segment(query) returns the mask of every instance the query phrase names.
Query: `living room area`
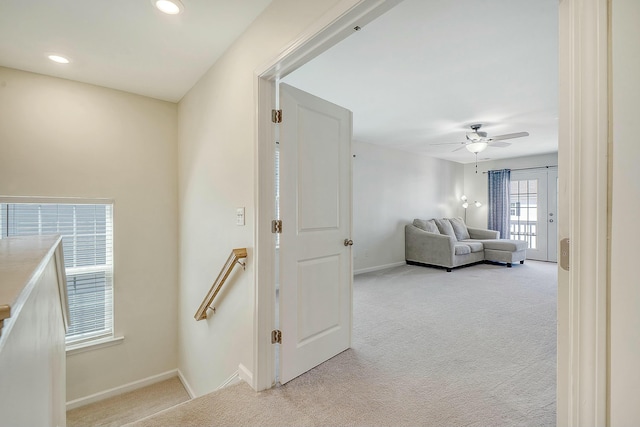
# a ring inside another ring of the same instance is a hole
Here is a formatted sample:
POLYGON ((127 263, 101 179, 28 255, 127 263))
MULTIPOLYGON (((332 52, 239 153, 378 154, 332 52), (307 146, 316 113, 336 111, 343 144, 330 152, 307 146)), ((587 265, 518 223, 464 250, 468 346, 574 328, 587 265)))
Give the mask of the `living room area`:
POLYGON ((488 171, 511 170, 511 229, 501 237, 528 241, 527 259, 556 261, 558 133, 558 5, 554 2, 496 2, 481 5, 467 0, 443 3, 405 0, 363 28, 355 28, 353 34, 285 77, 282 82, 353 111, 352 168, 354 271, 359 273, 402 264, 406 261, 404 227, 415 219, 459 217, 470 227, 487 228, 491 202, 488 189, 488 171), (479 22, 488 22, 488 29, 478 32, 467 32, 479 22), (474 147, 477 137, 487 144, 474 147))
POLYGON ((367 343, 373 340, 379 347, 385 336, 391 337, 389 355, 396 351, 412 362, 409 367, 398 367, 407 361, 399 358, 382 369, 391 369, 404 381, 412 369, 430 371, 416 374, 415 388, 426 391, 425 405, 447 399, 460 419, 449 418, 443 410, 440 425, 473 425, 473 411, 480 412, 486 424, 518 425, 523 424, 552 425, 555 421, 557 269, 557 167, 558 163, 557 50, 557 3, 482 6, 463 1, 445 5, 407 0, 285 78, 284 82, 352 110, 354 135, 352 144, 354 309, 353 350, 372 350, 362 357, 389 361, 395 359, 367 343), (511 173, 509 215, 512 223, 505 238, 527 241, 527 261, 508 270, 504 264, 479 264, 447 272, 443 269, 407 265, 405 227, 417 219, 462 218, 469 227, 486 228, 493 203, 489 195, 488 172, 508 169, 511 173), (482 150, 471 150, 473 124, 481 124, 488 143, 482 150), (439 394, 429 379, 437 372, 442 381, 439 394), (491 23, 481 31, 465 31, 479 22, 491 23), (486 411, 494 411, 505 418, 492 418, 486 411), (500 140, 499 135, 520 135, 524 136, 500 140), (490 368, 477 361, 498 362, 490 368), (458 389, 458 379, 471 381, 458 389), (492 348, 479 356, 474 350, 492 348), (495 390, 504 390, 504 395, 496 397, 495 390), (445 335, 446 346, 438 342, 445 335))

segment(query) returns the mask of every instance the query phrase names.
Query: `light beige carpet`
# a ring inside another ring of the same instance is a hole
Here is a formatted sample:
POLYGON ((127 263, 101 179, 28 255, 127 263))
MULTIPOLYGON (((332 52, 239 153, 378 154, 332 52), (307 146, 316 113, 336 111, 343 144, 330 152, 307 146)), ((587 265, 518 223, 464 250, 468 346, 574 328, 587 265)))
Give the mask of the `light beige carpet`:
POLYGON ((67 412, 67 427, 116 427, 134 421, 189 400, 189 396, 179 379, 175 377, 143 388, 68 411, 67 412))
POLYGON ((416 266, 405 266, 357 276, 354 285, 354 323, 353 348, 339 355, 283 386, 259 393, 242 383, 188 402, 131 425, 137 427, 166 426, 410 426, 555 426, 556 328, 556 264, 529 261, 509 269, 503 266, 481 265, 456 270, 452 272, 416 266))

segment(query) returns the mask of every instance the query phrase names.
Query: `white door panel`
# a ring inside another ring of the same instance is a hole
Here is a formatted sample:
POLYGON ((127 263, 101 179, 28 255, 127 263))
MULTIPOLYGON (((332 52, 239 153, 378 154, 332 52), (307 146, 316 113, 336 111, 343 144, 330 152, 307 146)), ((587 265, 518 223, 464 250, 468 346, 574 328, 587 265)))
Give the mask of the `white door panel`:
POLYGON ((303 345, 309 341, 340 327, 340 289, 341 285, 339 276, 340 268, 340 257, 338 253, 337 255, 301 261, 298 264, 298 276, 297 280, 298 306, 297 316, 298 322, 298 344, 303 345))
POLYGON ((283 111, 283 120, 280 126, 280 215, 283 225, 280 243, 280 327, 282 334, 280 361, 280 383, 285 383, 350 347, 351 339, 351 306, 352 262, 350 246, 345 246, 344 242, 351 234, 351 112, 343 108, 284 84, 280 84, 280 105, 283 111))
POLYGON ((510 238, 528 241, 526 259, 557 262, 557 170, 524 170, 511 172, 511 187, 510 191, 511 205, 511 232, 510 238))

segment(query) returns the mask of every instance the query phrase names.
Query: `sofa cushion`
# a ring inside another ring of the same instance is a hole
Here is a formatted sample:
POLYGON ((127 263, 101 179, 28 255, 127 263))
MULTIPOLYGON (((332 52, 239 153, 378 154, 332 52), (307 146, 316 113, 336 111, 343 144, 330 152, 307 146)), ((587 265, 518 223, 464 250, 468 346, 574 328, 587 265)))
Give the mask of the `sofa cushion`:
POLYGON ((476 240, 464 240, 460 243, 463 243, 471 248, 471 253, 480 252, 484 250, 484 248, 483 243, 476 240))
POLYGON ((457 240, 454 230, 449 220, 445 218, 441 219, 436 219, 434 220, 440 232, 440 234, 447 235, 451 237, 455 240, 457 240))
POLYGON ((522 240, 498 239, 492 239, 490 240, 483 240, 481 241, 486 249, 507 251, 510 252, 514 252, 527 249, 527 242, 522 240))
POLYGON ((455 243, 454 247, 455 255, 466 255, 471 253, 471 249, 469 245, 460 243, 455 243))
POLYGON ((470 238, 469 231, 468 233, 467 226, 461 218, 449 218, 449 222, 450 222, 453 229, 456 237, 458 241, 462 241, 470 238))
POLYGON ((428 232, 439 234, 441 234, 440 233, 433 219, 430 220, 414 219, 413 224, 416 227, 428 232))

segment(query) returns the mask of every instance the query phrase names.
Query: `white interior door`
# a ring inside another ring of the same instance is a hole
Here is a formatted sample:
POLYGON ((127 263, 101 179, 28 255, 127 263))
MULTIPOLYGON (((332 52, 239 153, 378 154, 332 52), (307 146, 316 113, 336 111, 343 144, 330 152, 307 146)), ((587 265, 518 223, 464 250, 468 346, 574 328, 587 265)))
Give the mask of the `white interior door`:
POLYGON ((511 172, 510 197, 510 239, 526 240, 528 244, 527 253, 527 259, 557 262, 557 170, 523 170, 511 172))
POLYGON ((346 245, 351 237, 351 156, 352 116, 350 111, 287 85, 280 83, 280 106, 283 112, 283 119, 280 128, 280 217, 283 224, 280 239, 280 327, 282 339, 280 358, 280 383, 285 383, 350 347, 351 342, 352 282, 352 263, 351 246, 346 245))

